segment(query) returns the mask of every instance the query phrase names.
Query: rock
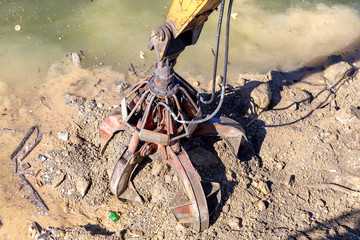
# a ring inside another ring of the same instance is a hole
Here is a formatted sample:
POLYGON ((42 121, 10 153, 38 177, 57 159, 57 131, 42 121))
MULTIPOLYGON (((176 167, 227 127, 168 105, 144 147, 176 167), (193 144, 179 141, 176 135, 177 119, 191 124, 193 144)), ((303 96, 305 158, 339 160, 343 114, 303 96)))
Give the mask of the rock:
POLYGON ((72 189, 69 189, 67 193, 68 195, 69 196, 70 196, 75 193, 75 189, 74 188, 70 188, 72 189))
POLYGON ((268 76, 263 74, 240 74, 237 82, 240 87, 241 85, 241 96, 247 105, 253 104, 256 108, 263 109, 267 109, 268 105, 269 105, 272 98, 272 93, 270 87, 268 83, 268 76))
POLYGON ((226 204, 227 205, 224 205, 222 210, 224 211, 222 212, 226 212, 226 213, 230 211, 230 205, 226 204))
POLYGON ((69 140, 69 133, 58 132, 58 137, 60 140, 67 141, 69 140))
POLYGON ((322 199, 318 199, 316 203, 317 206, 321 207, 325 207, 326 206, 326 202, 322 199))
POLYGON ((277 162, 276 165, 277 170, 279 170, 279 171, 283 169, 285 169, 283 168, 287 165, 283 162, 281 161, 279 162, 277 162))
POLYGON ((79 193, 83 198, 86 194, 88 190, 90 185, 90 181, 89 181, 83 177, 80 177, 76 179, 76 188, 79 193))
POLYGON ((172 180, 172 177, 168 175, 166 175, 164 179, 166 183, 170 184, 172 180))
POLYGON ((341 55, 333 55, 329 56, 323 66, 323 69, 325 69, 332 65, 343 61, 343 57, 342 59, 341 55))
POLYGON ((241 219, 234 217, 230 218, 229 218, 227 223, 228 225, 231 229, 232 230, 240 230, 241 228, 242 222, 241 224, 241 219))
POLYGON ((253 186, 259 190, 264 194, 267 195, 271 193, 271 191, 268 185, 268 184, 261 180, 258 182, 254 181, 252 182, 252 186, 253 186))
POLYGON ((180 223, 177 223, 175 227, 176 232, 182 232, 184 230, 184 226, 180 223))
POLYGON ((126 83, 123 83, 116 85, 115 91, 118 93, 122 92, 128 88, 128 84, 126 83))
POLYGON ((140 230, 136 230, 132 231, 132 234, 136 237, 142 237, 144 234, 144 232, 140 230))
POLYGON ((326 80, 326 83, 329 88, 331 88, 337 85, 343 80, 347 79, 350 74, 351 73, 353 68, 352 67, 349 63, 345 62, 341 61, 343 62, 339 62, 330 66, 324 70, 324 76, 326 80))
POLYGON ((158 161, 154 161, 153 166, 151 171, 152 175, 157 176, 159 175, 162 169, 162 164, 158 161))
MULTIPOLYGON (((223 81, 223 77, 221 75, 217 75, 215 81, 215 92, 217 92, 221 90, 223 81)), ((208 91, 211 92, 212 92, 212 88, 213 80, 212 80, 208 82, 208 91)))
POLYGON ((335 118, 343 124, 347 124, 353 120, 355 119, 355 117, 352 113, 350 108, 343 108, 335 112, 335 118))
POLYGON ((261 83, 260 85, 256 87, 251 91, 250 96, 253 102, 259 109, 263 109, 266 110, 270 103, 271 102, 272 94, 270 87, 268 83, 261 83))
POLYGON ((191 84, 195 87, 199 87, 200 86, 200 82, 199 81, 195 81, 191 84))
POLYGON ((257 205, 259 210, 262 211, 266 210, 267 206, 266 208, 266 204, 265 201, 261 200, 259 201, 258 201, 257 205))
POLYGON ((94 144, 96 147, 100 147, 101 145, 101 139, 98 137, 97 136, 94 140, 94 144))
POLYGON ((295 182, 295 175, 289 175, 291 174, 287 175, 284 181, 284 185, 290 188, 292 187, 295 182))
POLYGON ((73 52, 71 55, 73 64, 76 66, 79 66, 80 64, 80 58, 77 53, 73 52))
POLYGON ((15 27, 15 31, 20 31, 21 30, 21 26, 20 25, 16 25, 15 27))
POLYGON ((158 231, 157 236, 156 234, 156 239, 159 240, 163 240, 164 238, 164 232, 162 231, 158 231))
POLYGON ((214 166, 218 165, 219 161, 218 157, 211 152, 200 147, 196 147, 189 152, 189 156, 192 162, 196 165, 200 167, 201 166, 207 168, 216 167, 214 166))
POLYGON ((39 154, 38 157, 42 164, 43 163, 47 160, 47 157, 45 155, 39 154))
POLYGON ((66 175, 60 170, 58 171, 57 171, 55 176, 52 180, 52 187, 55 188, 59 186, 64 180, 66 175))

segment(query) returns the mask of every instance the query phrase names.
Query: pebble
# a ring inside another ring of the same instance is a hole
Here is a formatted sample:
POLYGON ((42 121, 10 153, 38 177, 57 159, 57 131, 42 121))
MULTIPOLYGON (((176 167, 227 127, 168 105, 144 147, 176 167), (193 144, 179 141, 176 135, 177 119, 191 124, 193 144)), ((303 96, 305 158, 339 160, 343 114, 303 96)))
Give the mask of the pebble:
POLYGON ((47 157, 45 155, 39 154, 38 157, 42 164, 43 163, 47 160, 47 157))
POLYGON ((171 176, 167 175, 166 174, 165 178, 164 178, 166 183, 170 184, 172 180, 171 176))
POLYGON ((69 133, 58 132, 58 137, 60 140, 67 141, 69 140, 69 133))
POLYGON ((257 205, 259 210, 262 211, 266 210, 267 206, 266 208, 266 204, 265 201, 261 200, 260 200, 257 205))
POLYGON ((285 186, 289 187, 290 188, 294 185, 295 181, 295 175, 289 175, 291 174, 287 175, 284 181, 285 186))
POLYGON ((267 195, 271 193, 270 189, 268 185, 268 184, 261 180, 260 180, 257 185, 257 186, 254 187, 258 188, 263 194, 267 195))
POLYGON ((227 205, 224 205, 222 210, 224 211, 222 212, 226 212, 226 213, 230 211, 230 205, 226 204, 227 205))
POLYGON ((229 227, 233 230, 240 230, 241 226, 241 219, 234 217, 228 219, 228 223, 227 223, 229 227))
POLYGON ((193 84, 194 87, 199 87, 200 86, 200 82, 198 81, 194 81, 193 84))
POLYGON ((277 170, 279 170, 279 171, 283 169, 285 169, 283 168, 287 165, 283 162, 281 161, 279 162, 277 162, 276 165, 277 170))
POLYGON ((151 171, 152 175, 157 176, 160 174, 162 167, 161 163, 158 161, 154 161, 153 166, 151 171))
POLYGON ((326 202, 322 199, 318 199, 320 200, 317 200, 316 205, 320 206, 321 207, 325 207, 326 206, 326 202))
POLYGON ((80 58, 77 53, 73 52, 71 55, 73 64, 76 66, 79 66, 80 64, 80 58))
POLYGON ((126 83, 123 83, 116 85, 115 91, 118 93, 122 92, 128 88, 128 84, 126 83))
POLYGON ((140 51, 140 55, 139 53, 141 59, 145 59, 145 55, 143 51, 140 51))
POLYGON ((16 25, 15 28, 16 31, 20 31, 21 30, 21 26, 20 25, 16 25))
POLYGON ((83 177, 81 177, 76 180, 76 188, 79 193, 83 198, 86 194, 90 185, 90 181, 89 181, 83 177))

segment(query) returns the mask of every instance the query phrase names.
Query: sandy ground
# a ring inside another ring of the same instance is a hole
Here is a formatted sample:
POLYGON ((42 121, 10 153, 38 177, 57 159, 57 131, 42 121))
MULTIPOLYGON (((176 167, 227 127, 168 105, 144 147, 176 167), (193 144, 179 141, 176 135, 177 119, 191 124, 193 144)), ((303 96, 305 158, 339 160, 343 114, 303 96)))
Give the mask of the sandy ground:
MULTIPOLYGON (((202 138, 186 140, 183 144, 203 181, 220 182, 222 194, 221 204, 211 220, 211 226, 203 232, 195 233, 177 222, 167 206, 181 185, 175 173, 158 154, 153 155, 143 161, 134 174, 133 183, 145 203, 124 203, 116 199, 108 190, 109 177, 122 149, 128 143, 131 132, 122 132, 113 137, 103 157, 99 153, 99 125, 110 111, 117 107, 126 90, 126 85, 132 85, 138 78, 134 76, 117 73, 106 67, 94 70, 77 68, 66 59, 50 69, 48 81, 29 99, 21 100, 8 98, 6 107, 1 109, 1 145, 3 149, 1 167, 1 180, 0 235, 2 239, 15 239, 42 235, 43 239, 360 239, 360 124, 359 114, 360 98, 360 80, 356 69, 345 63, 336 63, 324 70, 304 69, 298 72, 286 73, 272 71, 267 74, 241 74, 238 80, 233 79, 227 87, 225 101, 220 114, 235 120, 244 126, 249 142, 249 147, 241 160, 234 158, 220 138, 202 138), (20 163, 19 172, 26 176, 51 210, 45 212, 34 200, 32 195, 20 188, 21 182, 8 158, 31 126, 37 124, 44 139, 25 160, 20 163), (44 228, 41 234, 28 229, 35 221, 44 228), (112 222, 108 216, 109 210, 119 213, 120 221, 112 222), (59 132, 70 134, 67 140, 59 139, 59 132), (212 164, 201 163, 195 158, 207 158, 212 164), (42 163, 38 158, 38 154, 44 154, 48 159, 42 163), (23 162, 30 162, 31 168, 24 170, 23 162), (302 86, 297 83, 302 78, 302 86)), ((208 87, 204 81, 200 81, 197 87, 200 93, 206 95, 208 87)), ((204 106, 204 112, 216 109, 216 101, 210 106, 204 106)), ((189 77, 191 84, 197 79, 189 77)))

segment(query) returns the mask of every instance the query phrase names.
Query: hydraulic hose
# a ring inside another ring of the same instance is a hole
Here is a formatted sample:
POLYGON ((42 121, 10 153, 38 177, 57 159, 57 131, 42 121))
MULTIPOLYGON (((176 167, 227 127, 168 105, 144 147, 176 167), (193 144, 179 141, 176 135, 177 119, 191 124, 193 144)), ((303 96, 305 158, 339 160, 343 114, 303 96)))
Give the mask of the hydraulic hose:
MULTIPOLYGON (((225 48, 225 52, 223 80, 222 85, 220 99, 217 107, 213 112, 213 113, 202 119, 196 120, 189 120, 191 121, 183 120, 179 120, 175 113, 165 104, 161 102, 157 103, 157 105, 160 105, 167 109, 174 119, 176 121, 182 124, 199 124, 207 121, 214 117, 217 114, 221 107, 224 99, 226 82, 227 75, 228 55, 229 42, 230 22, 231 12, 232 8, 233 0, 229 0, 229 2, 227 14, 226 31, 225 48)), ((214 92, 215 84, 215 80, 214 78, 213 87, 213 93, 211 94, 215 94, 214 92)), ((217 41, 219 41, 220 37, 220 32, 218 37, 217 35, 217 41)), ((222 0, 222 8, 225 1, 226 0, 222 0)), ((209 101, 212 102, 213 96, 212 97, 209 101)), ((216 70, 214 70, 215 74, 216 76, 216 70)), ((216 67, 217 65, 217 59, 216 60, 216 67)), ((218 49, 215 52, 218 53, 218 49)), ((217 58, 217 53, 216 55, 215 58, 217 58)), ((219 31, 219 27, 218 25, 218 29, 219 31)))
POLYGON ((208 100, 204 100, 201 96, 200 98, 201 102, 205 104, 211 104, 215 97, 215 87, 216 83, 217 65, 218 61, 219 47, 221 30, 223 15, 225 3, 225 0, 222 0, 219 15, 218 25, 217 29, 216 42, 216 46, 214 60, 213 74, 212 89, 211 98, 208 100))

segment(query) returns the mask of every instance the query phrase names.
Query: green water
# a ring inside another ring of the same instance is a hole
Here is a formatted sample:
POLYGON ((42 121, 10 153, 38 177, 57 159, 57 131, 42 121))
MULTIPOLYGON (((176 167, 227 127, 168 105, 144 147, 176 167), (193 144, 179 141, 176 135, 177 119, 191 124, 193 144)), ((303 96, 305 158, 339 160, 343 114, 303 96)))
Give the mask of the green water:
MULTIPOLYGON (((50 65, 63 59, 66 54, 82 50, 85 54, 84 64, 89 67, 110 66, 117 71, 126 72, 130 62, 142 68, 151 67, 155 59, 154 53, 147 50, 147 43, 151 29, 163 23, 172 1, 168 0, 76 0, 31 0, 14 1, 0 0, 0 96, 16 93, 22 95, 27 89, 46 81, 47 71, 50 65), (145 52, 145 59, 140 58, 140 51, 145 52), (20 31, 15 30, 16 25, 22 26, 20 31)), ((233 9, 234 17, 231 22, 230 59, 230 76, 236 77, 238 73, 251 71, 266 72, 272 69, 291 70, 301 66, 314 58, 336 52, 356 42, 359 36, 360 22, 359 12, 360 0, 355 1, 275 0, 236 0, 233 9)), ((176 69, 179 73, 202 75, 205 80, 210 79, 213 56, 211 50, 214 46, 218 13, 214 12, 210 17, 197 44, 188 48, 180 55, 176 69)))

